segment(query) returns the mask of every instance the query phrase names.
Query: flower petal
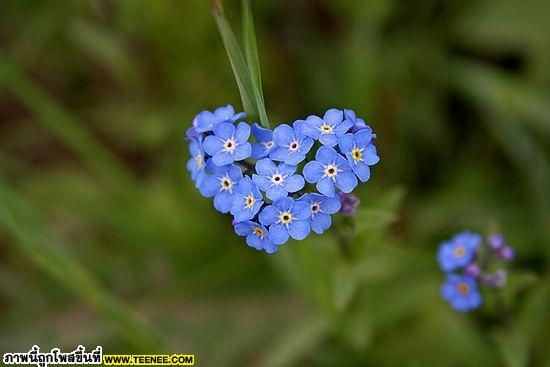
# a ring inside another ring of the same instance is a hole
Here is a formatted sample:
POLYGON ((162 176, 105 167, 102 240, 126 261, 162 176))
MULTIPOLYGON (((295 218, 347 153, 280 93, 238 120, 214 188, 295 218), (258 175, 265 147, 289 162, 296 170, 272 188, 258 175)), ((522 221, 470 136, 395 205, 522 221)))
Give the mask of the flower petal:
POLYGON ((277 211, 273 205, 269 205, 261 211, 259 215, 259 222, 265 226, 268 226, 278 221, 279 212, 277 211))
POLYGON ((246 222, 237 223, 234 227, 236 233, 240 236, 246 236, 252 233, 252 229, 255 223, 253 222, 248 221, 246 222))
POLYGON ((294 220, 289 224, 288 231, 289 235, 294 239, 297 240, 302 240, 307 237, 310 231, 310 226, 307 220, 294 220))
POLYGON ((283 244, 288 241, 289 237, 288 231, 287 230, 285 226, 281 223, 276 223, 278 224, 271 225, 269 229, 269 233, 272 243, 279 245, 283 244))
POLYGON ((294 139, 294 129, 288 125, 284 124, 282 124, 275 128, 273 135, 273 139, 277 145, 281 147, 288 146, 294 139))
POLYGON ((319 180, 316 185, 317 190, 321 193, 325 195, 330 197, 334 197, 335 195, 335 190, 334 183, 331 178, 325 177, 319 180))
POLYGON ((241 144, 244 144, 249 138, 251 130, 250 125, 244 122, 240 122, 237 126, 236 128, 234 137, 237 142, 241 144))
POLYGON ((293 199, 289 197, 284 197, 277 200, 273 203, 273 206, 277 209, 282 212, 285 211, 291 211, 294 205, 294 199, 293 199))
POLYGON ((270 186, 266 191, 266 196, 273 201, 278 200, 276 199, 282 198, 288 196, 288 192, 286 191, 282 185, 275 185, 271 186, 270 184, 270 186))
POLYGON ((342 191, 346 193, 350 193, 356 187, 358 183, 357 178, 353 172, 340 172, 336 177, 336 186, 342 191))
POLYGON ((308 219, 311 215, 311 208, 309 204, 305 202, 300 201, 296 201, 292 210, 292 213, 295 218, 299 220, 304 220, 308 219))
POLYGON ((227 191, 222 191, 217 194, 214 199, 214 206, 216 209, 222 213, 228 213, 230 210, 232 203, 233 195, 231 194, 227 191))
POLYGON ((303 161, 306 157, 301 151, 296 151, 298 152, 289 152, 285 160, 283 161, 287 164, 292 165, 296 165, 303 161))
POLYGON ((235 160, 234 161, 234 156, 228 152, 223 151, 216 154, 212 157, 212 161, 215 165, 220 166, 224 166, 230 164, 232 164, 235 160))
POLYGON ((325 146, 321 146, 317 152, 315 158, 318 161, 326 165, 328 164, 332 164, 335 160, 338 153, 332 148, 325 146))
POLYGON ((221 188, 220 183, 216 177, 217 176, 211 175, 206 175, 206 176, 199 188, 200 193, 205 197, 209 198, 215 196, 216 194, 220 189, 221 188))
POLYGON ((364 162, 359 162, 357 163, 351 163, 352 169, 353 171, 362 182, 366 182, 369 180, 370 176, 370 169, 368 165, 364 162))
POLYGON ((320 132, 320 127, 323 123, 323 120, 317 116, 312 115, 308 117, 302 125, 301 129, 303 134, 312 138, 317 139, 319 138, 320 132))
POLYGON ((321 134, 319 137, 319 142, 325 146, 332 147, 336 146, 338 142, 338 138, 337 137, 334 133, 329 133, 331 134, 321 134))
POLYGON ((288 149, 286 148, 281 147, 277 147, 272 149, 269 155, 270 158, 277 161, 285 161, 289 153, 288 149))
POLYGON ((354 135, 350 133, 346 134, 340 138, 339 145, 340 149, 344 154, 351 153, 354 147, 354 135))
POLYGON ((310 183, 314 183, 318 181, 324 174, 324 169, 321 163, 320 163, 316 161, 310 161, 304 166, 303 170, 303 174, 306 181, 310 183))
POLYGON ((338 212, 341 208, 341 202, 338 196, 334 197, 325 197, 324 200, 321 205, 321 210, 323 213, 330 214, 334 214, 338 212))
POLYGON ((261 175, 268 176, 272 176, 275 172, 277 170, 277 166, 275 164, 271 159, 266 158, 258 161, 257 162, 255 168, 257 173, 261 175))
POLYGON ((260 175, 254 174, 253 173, 252 178, 253 182, 263 191, 267 191, 271 186, 271 181, 268 177, 260 175))
POLYGON ((343 112, 342 110, 334 109, 330 109, 328 110, 327 110, 323 118, 324 122, 325 122, 329 125, 333 126, 337 125, 341 123, 343 118, 343 112))
POLYGON ((284 180, 283 186, 284 184, 284 189, 290 193, 292 193, 296 192, 300 190, 304 187, 305 183, 304 178, 300 175, 297 174, 289 176, 284 180))
POLYGON ((240 161, 250 157, 252 152, 252 148, 250 143, 245 143, 242 145, 240 145, 236 147, 233 153, 234 161, 240 161))
POLYGON ((261 126, 256 123, 254 123, 252 127, 252 133, 255 139, 259 142, 264 142, 271 141, 273 138, 273 131, 269 129, 261 127, 261 126))
POLYGON ((214 128, 214 134, 219 137, 223 139, 228 139, 233 137, 235 133, 235 126, 231 123, 219 123, 221 124, 217 124, 214 128))
POLYGON ((311 224, 311 228, 315 233, 320 234, 321 234, 328 229, 331 225, 331 216, 327 214, 321 213, 317 213, 311 221, 310 224, 311 224))
POLYGON ((219 137, 211 135, 205 138, 203 145, 204 150, 210 155, 213 156, 219 152, 223 150, 224 146, 222 141, 219 137))

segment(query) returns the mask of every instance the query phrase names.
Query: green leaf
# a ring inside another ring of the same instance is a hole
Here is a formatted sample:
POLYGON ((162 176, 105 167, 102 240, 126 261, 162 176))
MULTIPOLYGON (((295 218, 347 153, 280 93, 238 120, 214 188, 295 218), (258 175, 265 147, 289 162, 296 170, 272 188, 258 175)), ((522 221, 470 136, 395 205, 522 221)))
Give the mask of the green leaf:
POLYGON ((242 17, 244 44, 244 49, 246 60, 254 88, 254 92, 260 119, 261 125, 265 127, 269 127, 269 123, 265 107, 264 96, 263 97, 261 74, 257 44, 251 6, 251 0, 242 0, 242 9, 243 13, 242 17))
POLYGON ((224 14, 223 7, 220 0, 214 0, 212 3, 212 13, 217 25, 237 83, 240 93, 244 109, 251 119, 257 118, 258 112, 253 82, 247 65, 234 33, 224 14))

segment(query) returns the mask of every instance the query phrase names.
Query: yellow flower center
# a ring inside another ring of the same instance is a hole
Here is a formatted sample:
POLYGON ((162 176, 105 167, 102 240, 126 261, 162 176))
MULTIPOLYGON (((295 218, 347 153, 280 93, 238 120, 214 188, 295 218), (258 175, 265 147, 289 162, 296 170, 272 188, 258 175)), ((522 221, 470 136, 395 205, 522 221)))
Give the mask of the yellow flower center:
POLYGON ((249 209, 251 209, 253 206, 255 202, 255 198, 251 195, 250 194, 247 198, 246 196, 246 207, 249 209))
POLYGON ((323 133, 331 133, 333 130, 332 126, 325 124, 323 124, 320 129, 321 129, 322 134, 323 133))
POLYGON ((201 156, 200 154, 196 156, 195 161, 196 159, 196 164, 198 168, 201 168, 203 164, 203 159, 202 154, 201 156))
POLYGON ((351 153, 352 156, 355 161, 357 162, 361 160, 362 160, 362 150, 358 148, 354 148, 351 153))
POLYGON ((470 288, 468 284, 464 282, 460 282, 457 286, 459 292, 463 294, 468 294, 470 292, 470 288))
POLYGON ((458 246, 454 249, 453 253, 454 257, 458 258, 464 256, 465 252, 465 247, 463 246, 458 246))
POLYGON ((255 234, 259 237, 263 239, 264 235, 265 237, 265 232, 259 227, 254 227, 253 230, 254 234, 255 234))
POLYGON ((279 217, 280 221, 284 224, 289 224, 292 220, 292 215, 288 212, 282 212, 279 217))

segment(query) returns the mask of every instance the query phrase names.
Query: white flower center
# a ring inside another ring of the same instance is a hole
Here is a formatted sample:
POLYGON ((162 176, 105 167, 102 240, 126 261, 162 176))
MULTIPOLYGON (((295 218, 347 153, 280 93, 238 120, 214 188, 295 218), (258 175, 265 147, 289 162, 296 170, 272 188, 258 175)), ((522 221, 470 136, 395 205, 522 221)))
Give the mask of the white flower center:
POLYGON ((284 176, 277 172, 271 177, 271 181, 273 185, 282 185, 284 181, 284 176))
POLYGON ((312 214, 314 214, 318 213, 320 209, 320 205, 317 203, 315 202, 311 204, 311 210, 312 214))
POLYGON ((300 145, 298 141, 296 140, 292 142, 289 145, 289 150, 293 152, 297 151, 299 149, 300 145))
POLYGON ((342 170, 338 168, 335 164, 330 164, 326 166, 325 167, 325 176, 326 176, 334 179, 337 175, 339 171, 340 173, 342 170))
POLYGON ((232 154, 237 146, 237 144, 233 138, 231 138, 224 141, 224 151, 228 152, 232 154))
POLYGON ((269 142, 265 142, 264 145, 266 149, 266 150, 270 150, 274 145, 274 142, 272 141, 267 141, 269 142))
POLYGON ((220 183, 221 181, 221 188, 222 190, 231 191, 233 186, 233 184, 231 180, 228 176, 224 176, 226 177, 221 178, 220 183))

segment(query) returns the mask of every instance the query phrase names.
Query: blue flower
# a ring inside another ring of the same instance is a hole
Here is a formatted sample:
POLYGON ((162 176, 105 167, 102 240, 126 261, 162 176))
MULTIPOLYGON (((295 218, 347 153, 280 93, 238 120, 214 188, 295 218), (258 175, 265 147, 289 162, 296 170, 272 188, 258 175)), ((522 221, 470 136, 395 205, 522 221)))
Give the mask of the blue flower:
POLYGON ((212 158, 214 165, 221 166, 231 164, 236 161, 243 160, 251 156, 251 145, 247 141, 250 134, 250 126, 242 121, 236 127, 230 123, 223 123, 217 124, 214 128, 214 135, 207 136, 204 141, 204 149, 212 158))
POLYGON ((457 234, 451 239, 442 243, 439 248, 437 256, 440 266, 443 271, 448 272, 464 267, 470 263, 474 257, 476 249, 482 241, 482 237, 478 234, 467 232, 462 232, 457 234))
POLYGON ((240 180, 234 191, 234 196, 231 208, 230 210, 237 222, 247 221, 253 218, 259 211, 263 204, 263 198, 259 190, 249 177, 246 176, 240 180))
POLYGON ((257 142, 252 144, 252 158, 259 159, 268 157, 270 153, 276 146, 275 142, 273 140, 273 132, 272 130, 260 127, 257 123, 254 123, 252 127, 252 133, 257 142))
POLYGON ((219 211, 223 213, 229 212, 231 208, 234 194, 235 187, 243 177, 241 169, 234 165, 228 165, 220 167, 211 164, 211 160, 209 160, 206 167, 214 173, 209 175, 204 178, 199 186, 199 190, 202 195, 206 197, 214 197, 214 207, 219 211))
POLYGON ((271 254, 277 251, 277 245, 274 245, 271 241, 267 229, 262 225, 252 221, 246 221, 246 222, 235 223, 235 232, 240 236, 246 236, 246 241, 247 245, 258 250, 264 250, 268 253, 271 254))
POLYGON ((309 116, 303 124, 302 130, 305 135, 320 141, 322 145, 333 147, 338 144, 338 139, 344 135, 353 125, 352 121, 347 119, 343 119, 343 113, 341 110, 333 109, 329 109, 324 115, 323 119, 315 115, 309 116))
MULTIPOLYGON (((355 113, 354 111, 349 109, 345 109, 344 112, 344 118, 352 122, 352 125, 350 130, 353 134, 361 130, 366 129, 372 133, 372 129, 367 125, 363 119, 359 118, 357 118, 355 113)), ((376 139, 376 134, 372 134, 374 139, 375 137, 376 139)))
POLYGON ((233 123, 238 120, 247 116, 243 112, 236 114, 231 104, 226 106, 217 108, 214 112, 208 111, 203 111, 197 115, 193 121, 193 126, 197 133, 201 133, 205 132, 212 131, 217 124, 224 122, 229 123, 233 123))
POLYGON ((348 160, 352 169, 360 180, 364 182, 368 181, 370 177, 370 169, 369 167, 379 162, 380 159, 377 153, 375 146, 371 144, 372 138, 372 132, 368 129, 364 129, 354 134, 349 133, 340 138, 339 146, 342 153, 344 153, 348 160))
POLYGON ((339 197, 329 197, 314 193, 304 195, 298 200, 307 203, 310 209, 310 213, 309 222, 312 230, 317 234, 321 234, 331 226, 331 214, 337 213, 341 207, 341 203, 339 197))
POLYGON ((310 226, 308 222, 310 215, 310 209, 309 205, 303 202, 296 201, 289 197, 284 197, 275 201, 260 212, 259 221, 265 226, 269 226, 269 232, 272 242, 277 245, 283 244, 291 237, 296 240, 302 240, 310 233, 310 226))
POLYGON ((453 274, 448 274, 446 277, 446 281, 441 288, 441 295, 443 299, 450 303, 453 308, 458 311, 463 312, 469 311, 478 308, 481 304, 482 300, 475 281, 472 277, 465 275, 460 276, 453 274))
POLYGON ((351 170, 350 166, 347 160, 330 147, 323 146, 316 152, 315 161, 308 162, 304 167, 303 174, 307 182, 312 183, 317 183, 316 186, 319 192, 330 197, 335 197, 335 186, 345 193, 349 193, 357 186, 358 182, 356 176, 351 170))
POLYGON ((205 168, 206 164, 205 157, 201 140, 191 140, 189 144, 189 150, 191 154, 191 158, 187 161, 187 168, 191 174, 191 177, 197 188, 201 184, 203 179, 205 175, 205 168))
POLYGON ((302 133, 303 120, 294 121, 293 128, 285 124, 280 125, 274 130, 273 139, 277 147, 272 150, 269 157, 277 161, 281 161, 287 164, 296 165, 305 159, 306 155, 313 146, 313 140, 302 133))
POLYGON ((305 184, 304 178, 300 174, 295 174, 296 166, 289 165, 282 163, 276 166, 275 163, 268 158, 260 159, 256 164, 256 172, 259 174, 253 174, 252 178, 254 182, 262 191, 266 192, 266 196, 272 200, 276 200, 282 197, 288 196, 288 193, 293 193, 302 189, 305 184))

